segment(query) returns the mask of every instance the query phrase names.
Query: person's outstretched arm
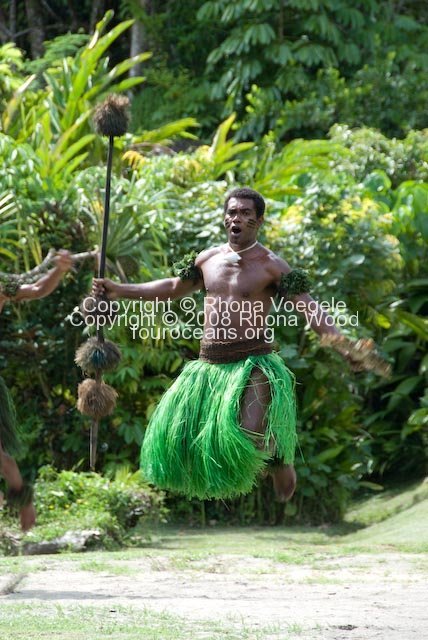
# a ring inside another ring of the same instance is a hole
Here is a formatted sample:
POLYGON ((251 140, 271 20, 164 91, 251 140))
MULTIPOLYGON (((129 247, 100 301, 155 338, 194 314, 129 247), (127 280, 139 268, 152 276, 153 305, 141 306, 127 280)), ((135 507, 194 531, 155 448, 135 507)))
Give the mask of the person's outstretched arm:
POLYGON ((179 298, 200 290, 204 288, 203 272, 202 267, 207 251, 203 251, 197 255, 193 252, 185 256, 173 265, 173 271, 176 277, 171 277, 139 284, 117 283, 107 278, 94 278, 92 293, 95 297, 105 296, 110 300, 122 298, 150 301, 158 300, 163 301, 179 298))
MULTIPOLYGON (((308 324, 319 336, 328 335, 326 334, 340 336, 341 334, 334 325, 334 320, 308 292, 308 288, 303 288, 303 291, 295 292, 293 290, 292 277, 289 282, 290 286, 290 292, 285 291, 281 293, 282 277, 293 275, 298 271, 306 273, 298 269, 293 272, 289 264, 284 260, 276 256, 275 259, 275 281, 281 295, 285 295, 286 298, 291 301, 296 311, 306 319, 308 324)), ((308 279, 306 274, 301 281, 308 279)))
MULTIPOLYGON (((337 350, 349 363, 354 371, 369 370, 387 378, 391 372, 391 365, 380 356, 372 339, 353 340, 348 338, 336 328, 334 319, 330 314, 326 313, 322 307, 308 292, 308 288, 303 286, 303 290, 297 291, 299 283, 303 283, 307 277, 300 274, 293 278, 293 273, 289 265, 283 260, 277 257, 274 268, 275 274, 274 278, 279 289, 284 283, 290 285, 290 295, 285 294, 292 302, 297 312, 305 317, 309 325, 321 338, 321 345, 337 350), (293 290, 293 286, 297 284, 293 290)), ((299 271, 295 270, 294 275, 299 271)))
POLYGON ((341 336, 342 334, 335 326, 334 320, 332 316, 324 311, 317 301, 308 293, 304 293, 290 298, 299 314, 304 316, 312 330, 316 332, 319 336, 330 335, 341 336))
POLYGON ((35 282, 31 284, 25 284, 21 285, 17 293, 13 298, 13 301, 17 301, 37 299, 46 297, 56 289, 61 281, 64 275, 72 266, 72 254, 68 251, 60 250, 53 260, 54 268, 40 278, 35 282))
POLYGON ((94 296, 106 295, 107 298, 111 300, 120 298, 133 299, 138 299, 150 301, 155 300, 165 300, 178 298, 184 296, 201 289, 203 285, 202 278, 198 279, 196 283, 192 280, 182 280, 178 277, 174 277, 139 284, 117 283, 109 279, 99 279, 95 278, 92 292, 94 296))

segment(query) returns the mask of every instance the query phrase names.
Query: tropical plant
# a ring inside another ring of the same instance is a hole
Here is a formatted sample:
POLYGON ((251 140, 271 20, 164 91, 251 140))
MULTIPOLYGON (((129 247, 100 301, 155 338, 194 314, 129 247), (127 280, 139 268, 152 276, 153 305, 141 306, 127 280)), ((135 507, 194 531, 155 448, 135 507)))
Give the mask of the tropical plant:
POLYGON ((0 90, 1 102, 4 102, 18 89, 22 82, 23 55, 21 50, 16 47, 13 43, 9 42, 0 46, 0 90))
POLYGON ((16 253, 14 253, 18 245, 18 234, 14 220, 14 214, 16 214, 16 205, 12 193, 0 193, 0 254, 4 257, 12 260, 16 259, 16 253))
POLYGON ((197 15, 205 26, 215 21, 224 27, 223 40, 207 57, 207 70, 213 98, 225 99, 225 114, 236 110, 242 120, 241 136, 245 139, 256 138, 273 129, 280 138, 306 135, 312 137, 324 135, 335 121, 383 126, 388 131, 401 131, 425 120, 422 98, 415 111, 406 114, 406 95, 412 95, 411 87, 415 74, 422 83, 422 95, 426 94, 426 83, 422 74, 427 60, 424 50, 428 35, 428 25, 390 5, 385 9, 379 1, 348 3, 344 1, 328 3, 318 1, 294 0, 286 4, 282 0, 238 1, 232 5, 225 0, 210 0, 202 5, 197 15), (385 108, 380 110, 378 98, 384 102, 385 108), (354 82, 352 76, 360 72, 360 77, 354 82), (376 89, 380 84, 385 97, 376 89), (400 97, 395 106, 398 86, 400 97))

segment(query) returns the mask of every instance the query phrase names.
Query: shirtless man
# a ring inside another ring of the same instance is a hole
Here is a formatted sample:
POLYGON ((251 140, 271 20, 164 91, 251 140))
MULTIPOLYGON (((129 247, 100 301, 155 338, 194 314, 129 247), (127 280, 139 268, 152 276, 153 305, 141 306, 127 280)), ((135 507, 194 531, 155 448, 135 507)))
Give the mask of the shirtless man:
MULTIPOLYGON (((8 486, 7 498, 9 503, 16 505, 19 511, 20 521, 23 531, 27 531, 34 525, 36 517, 35 509, 33 504, 31 487, 23 481, 19 468, 15 460, 6 451, 15 452, 19 447, 14 427, 14 408, 10 397, 2 379, 0 377, 0 401, 9 407, 8 415, 0 413, 0 472, 8 486), (3 425, 1 419, 2 415, 5 421, 3 425)), ((47 296, 56 289, 65 273, 72 267, 71 253, 62 249, 53 260, 55 267, 32 284, 22 284, 14 297, 10 298, 0 292, 0 313, 6 302, 12 300, 12 302, 39 299, 47 296)))
MULTIPOLYGON (((291 266, 257 241, 257 234, 264 221, 265 204, 262 196, 252 189, 244 188, 229 192, 224 204, 224 224, 228 240, 226 244, 205 250, 196 257, 192 279, 176 277, 139 284, 119 284, 107 279, 94 279, 94 295, 106 295, 109 300, 120 298, 151 300, 176 299, 202 289, 206 292, 204 311, 204 334, 199 361, 188 363, 177 380, 164 396, 149 425, 142 450, 142 468, 147 478, 160 486, 200 497, 226 497, 250 491, 260 471, 267 470, 272 475, 276 499, 283 502, 291 498, 296 487, 296 476, 293 465, 295 438, 295 406, 289 392, 294 396, 293 377, 277 354, 272 354, 264 338, 265 320, 283 278, 292 273, 291 266), (283 424, 270 425, 272 404, 278 387, 286 387, 284 396, 280 396, 279 414, 283 424), (237 423, 231 431, 223 414, 232 403, 238 407, 237 423), (241 462, 248 467, 249 482, 240 484, 242 478, 232 472, 241 462), (265 456, 263 464, 252 459, 247 449, 248 443, 265 456), (264 359, 274 357, 281 362, 272 376, 264 359), (188 408, 196 403, 204 406, 192 423, 188 408), (239 378, 235 391, 235 378, 230 379, 228 370, 236 365, 239 378), (217 448, 217 438, 221 438, 221 446, 233 448, 229 457, 217 448), (283 432, 289 430, 289 445, 282 445, 283 432), (266 464, 266 456, 274 459, 275 465, 266 464), (193 377, 186 382, 187 369, 193 377), (224 368, 226 377, 219 380, 224 368), (249 304, 253 312, 247 313, 249 304), (239 487, 235 493, 233 483, 239 487)), ((310 323, 318 334, 341 334, 326 320, 327 316, 306 290, 287 297, 294 303, 299 302, 303 316, 311 303, 310 323)))

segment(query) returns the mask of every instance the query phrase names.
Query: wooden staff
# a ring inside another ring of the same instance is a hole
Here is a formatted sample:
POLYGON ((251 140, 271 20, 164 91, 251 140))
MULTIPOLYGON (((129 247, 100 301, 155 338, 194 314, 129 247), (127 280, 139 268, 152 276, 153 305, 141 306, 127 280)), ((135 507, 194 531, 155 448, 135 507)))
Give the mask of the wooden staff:
MULTIPOLYGON (((98 268, 98 278, 105 278, 105 273, 110 205, 111 179, 114 144, 114 137, 124 135, 127 129, 128 121, 127 108, 130 102, 125 96, 111 95, 95 109, 94 120, 97 132, 102 135, 107 136, 109 140, 108 151, 105 190, 101 250, 98 268)), ((102 382, 102 368, 95 372, 95 388, 91 403, 85 403, 86 392, 82 386, 81 397, 79 401, 81 407, 86 405, 91 404, 92 417, 90 433, 90 468, 94 470, 96 464, 99 420, 102 415, 108 415, 111 411, 108 401, 113 394, 118 395, 112 388, 102 382), (97 414, 92 408, 99 404, 97 414), (103 410, 99 411, 101 405, 103 410)), ((102 349, 105 343, 103 326, 99 326, 97 330, 97 343, 96 348, 102 349)))

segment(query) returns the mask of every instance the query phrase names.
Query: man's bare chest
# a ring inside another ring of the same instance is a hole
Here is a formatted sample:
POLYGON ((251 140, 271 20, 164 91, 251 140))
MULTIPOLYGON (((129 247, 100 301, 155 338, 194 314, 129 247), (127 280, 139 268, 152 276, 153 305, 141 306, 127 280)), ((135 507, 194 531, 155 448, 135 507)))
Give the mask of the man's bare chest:
POLYGON ((272 276, 266 268, 260 263, 251 263, 242 261, 237 264, 230 264, 220 259, 210 261, 203 269, 203 273, 205 288, 209 295, 220 295, 241 298, 255 298, 267 293, 273 288, 274 284, 272 276))

